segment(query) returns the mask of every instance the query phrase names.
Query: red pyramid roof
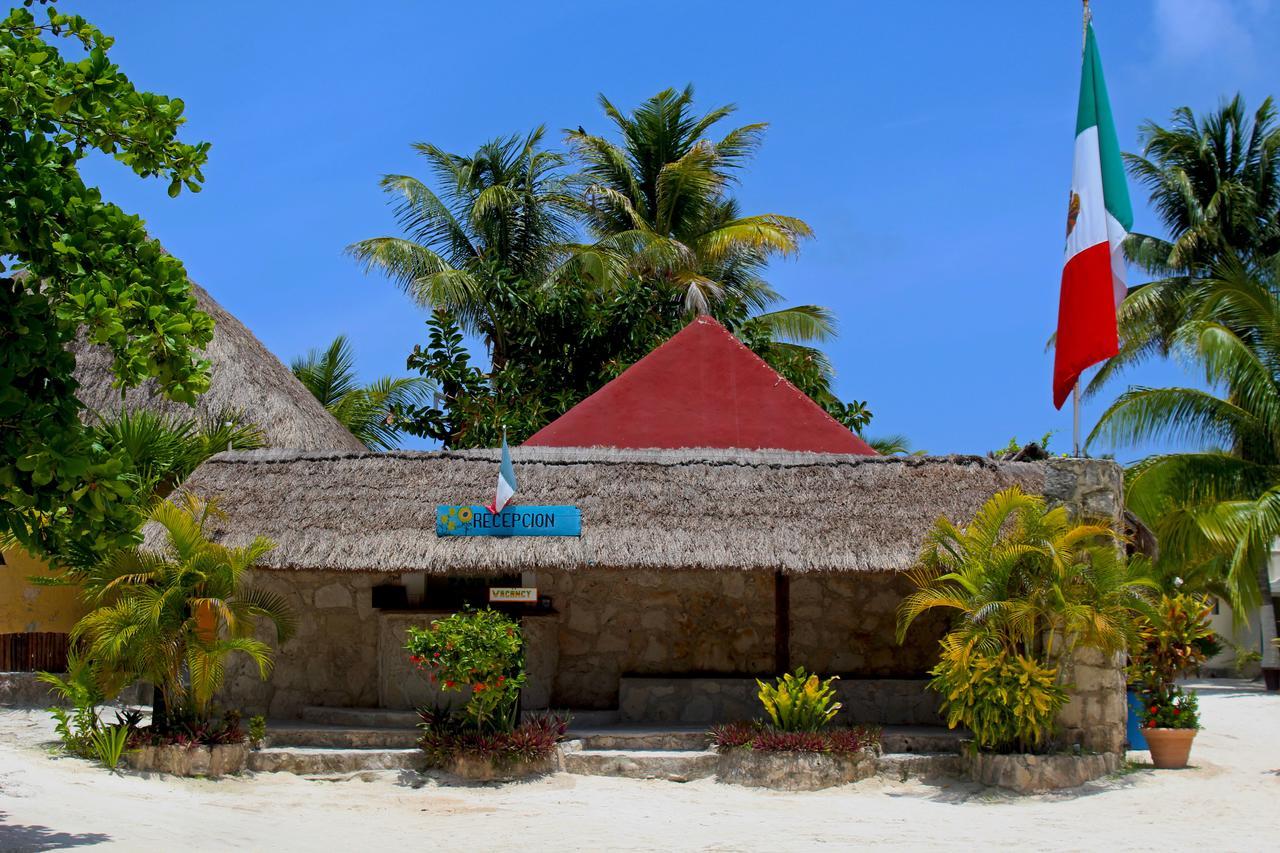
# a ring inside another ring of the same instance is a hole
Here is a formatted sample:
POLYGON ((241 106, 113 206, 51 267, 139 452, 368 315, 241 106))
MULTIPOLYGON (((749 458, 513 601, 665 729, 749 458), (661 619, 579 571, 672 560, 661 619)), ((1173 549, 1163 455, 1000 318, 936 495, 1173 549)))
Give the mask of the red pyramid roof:
POLYGON ((876 452, 762 360, 713 318, 704 314, 610 382, 525 441, 526 446, 649 448, 722 448, 767 449, 872 455, 876 452))

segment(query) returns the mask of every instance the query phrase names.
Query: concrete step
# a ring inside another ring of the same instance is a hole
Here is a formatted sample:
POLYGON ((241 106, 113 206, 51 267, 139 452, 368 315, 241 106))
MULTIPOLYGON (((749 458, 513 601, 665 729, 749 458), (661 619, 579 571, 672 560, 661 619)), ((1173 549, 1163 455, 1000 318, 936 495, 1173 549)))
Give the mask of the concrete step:
POLYGON ((706 727, 655 726, 651 727, 631 725, 613 726, 581 726, 575 721, 570 724, 568 738, 581 740, 583 750, 697 751, 709 749, 711 739, 706 727))
POLYGON ((375 749, 406 749, 415 747, 420 734, 418 729, 405 727, 395 728, 330 725, 291 721, 269 721, 267 726, 266 745, 272 747, 294 746, 375 749))
POLYGON ((414 729, 421 720, 416 711, 412 711, 372 708, 334 707, 308 706, 303 709, 302 718, 304 722, 322 725, 368 728, 414 729))
POLYGON ((362 771, 407 769, 420 770, 424 768, 425 756, 420 749, 358 749, 295 747, 271 747, 249 752, 248 769, 257 772, 286 772, 302 775, 353 773, 362 771))
POLYGON ((582 750, 565 750, 563 758, 565 772, 581 775, 610 776, 637 779, 658 779, 681 782, 708 777, 716 773, 719 757, 715 752, 704 750, 582 750))

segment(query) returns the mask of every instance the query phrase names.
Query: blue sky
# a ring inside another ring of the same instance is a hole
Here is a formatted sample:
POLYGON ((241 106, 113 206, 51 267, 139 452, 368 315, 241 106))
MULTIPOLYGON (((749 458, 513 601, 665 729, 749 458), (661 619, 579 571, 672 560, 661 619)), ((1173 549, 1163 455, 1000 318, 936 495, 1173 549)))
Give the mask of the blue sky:
MULTIPOLYGON (((384 172, 425 173, 409 145, 418 139, 466 152, 488 138, 546 124, 557 141, 563 128, 608 129, 594 98, 599 91, 626 108, 665 87, 694 83, 701 107, 737 103, 741 122, 770 121, 765 146, 737 192, 746 212, 800 215, 817 233, 796 259, 775 263, 770 278, 790 302, 830 305, 840 319, 841 338, 829 347, 842 397, 868 400, 876 416, 870 433, 901 432, 931 452, 979 452, 1056 429, 1056 450, 1070 445, 1070 411, 1052 409, 1046 338, 1054 329, 1080 59, 1080 5, 1072 2, 772 3, 529 3, 445 4, 418 2, 264 4, 224 2, 65 3, 118 38, 113 56, 138 85, 186 100, 187 139, 213 142, 205 191, 170 201, 162 181, 142 182, 105 158, 88 164, 87 175, 121 206, 138 214, 198 280, 284 360, 346 332, 357 348, 362 375, 404 374, 404 356, 425 337, 424 314, 389 282, 362 274, 342 249, 357 239, 395 232, 392 214, 376 183, 384 172)), ((1186 104, 1201 112, 1240 90, 1253 108, 1280 80, 1280 8, 1267 0, 1095 0, 1095 22, 1123 148, 1135 151, 1138 123, 1186 104)), ((1128 378, 1142 385, 1185 381, 1177 367, 1157 364, 1128 378)), ((1140 190, 1133 186, 1137 231, 1159 231, 1140 190)), ((1086 404, 1085 431, 1109 400, 1086 404)))

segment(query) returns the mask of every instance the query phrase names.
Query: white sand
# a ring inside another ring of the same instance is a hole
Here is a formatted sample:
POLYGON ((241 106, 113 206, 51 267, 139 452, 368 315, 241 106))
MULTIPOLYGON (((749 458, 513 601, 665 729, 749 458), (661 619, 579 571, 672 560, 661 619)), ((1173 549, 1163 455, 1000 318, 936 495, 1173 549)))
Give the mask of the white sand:
POLYGON ((707 780, 686 784, 563 775, 505 787, 415 787, 392 772, 371 781, 321 782, 280 774, 214 781, 112 774, 88 762, 48 754, 52 730, 45 713, 0 710, 0 850, 53 849, 76 846, 137 850, 396 850, 566 850, 791 850, 864 846, 964 850, 999 846, 1028 850, 1135 849, 1248 851, 1280 848, 1280 697, 1237 682, 1200 682, 1204 726, 1192 753, 1193 768, 1182 771, 1139 769, 1067 794, 1017 798, 959 783, 942 786, 873 780, 817 793, 779 793, 733 787, 707 780))

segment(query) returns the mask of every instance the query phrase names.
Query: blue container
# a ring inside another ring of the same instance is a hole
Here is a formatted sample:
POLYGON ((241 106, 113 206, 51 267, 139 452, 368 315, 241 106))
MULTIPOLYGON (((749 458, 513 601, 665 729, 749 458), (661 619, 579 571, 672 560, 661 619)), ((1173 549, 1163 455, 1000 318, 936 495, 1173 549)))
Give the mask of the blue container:
POLYGON ((1129 750, 1147 750, 1149 747, 1143 734, 1139 714, 1141 701, 1136 691, 1129 690, 1127 694, 1127 703, 1128 707, 1126 733, 1126 738, 1129 750))

